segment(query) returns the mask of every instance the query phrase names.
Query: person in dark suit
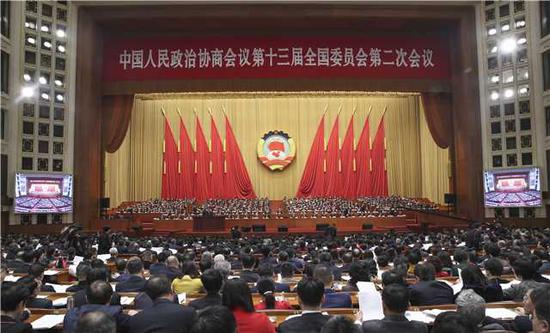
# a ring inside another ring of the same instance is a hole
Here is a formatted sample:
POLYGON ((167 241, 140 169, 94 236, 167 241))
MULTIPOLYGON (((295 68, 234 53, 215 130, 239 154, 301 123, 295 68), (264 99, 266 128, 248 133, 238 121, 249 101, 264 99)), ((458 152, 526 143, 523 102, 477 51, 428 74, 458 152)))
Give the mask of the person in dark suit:
POLYGON ((345 292, 336 292, 332 287, 334 278, 331 270, 327 266, 320 265, 316 267, 313 274, 314 278, 318 279, 323 282, 324 286, 324 292, 325 296, 322 308, 352 308, 352 303, 351 298, 349 294, 345 292))
POLYGON ((110 227, 108 226, 104 226, 103 228, 103 232, 100 234, 98 242, 98 254, 108 254, 112 244, 111 243, 111 236, 109 232, 110 231, 110 227))
POLYGON ((417 306, 430 305, 454 304, 454 293, 452 288, 447 284, 443 282, 435 280, 435 267, 430 263, 426 262, 424 263, 420 263, 416 265, 414 270, 417 280, 416 284, 409 286, 411 305, 417 306))
POLYGON ((297 284, 297 291, 299 302, 302 312, 300 315, 291 316, 279 325, 278 330, 279 333, 319 333, 330 318, 330 316, 322 314, 321 309, 321 304, 324 298, 324 283, 314 278, 305 278, 297 284))
POLYGON ((80 262, 76 269, 76 275, 78 282, 78 283, 69 287, 66 291, 69 292, 75 293, 82 290, 85 290, 88 285, 87 279, 88 273, 92 270, 91 265, 87 262, 80 262))
POLYGON ((143 277, 143 264, 139 257, 131 257, 128 261, 126 267, 129 277, 124 281, 118 283, 115 288, 117 292, 139 292, 144 291, 146 281, 143 277))
POLYGON ((435 319, 431 333, 469 333, 478 332, 478 330, 473 323, 469 322, 467 318, 463 315, 454 311, 448 311, 440 313, 435 319))
POLYGON ((260 278, 259 274, 256 273, 252 271, 252 269, 255 263, 255 259, 254 256, 248 254, 244 254, 242 257, 242 261, 243 269, 240 274, 240 278, 247 282, 248 283, 256 283, 260 278))
MULTIPOLYGON (((81 290, 77 292, 73 295, 74 301, 74 306, 79 307, 88 303, 86 292, 89 287, 94 282, 99 280, 108 282, 108 274, 105 267, 100 268, 94 268, 89 271, 87 275, 87 285, 86 289, 81 290)), ((120 295, 115 292, 112 295, 110 305, 120 305, 120 295)))
POLYGON ((323 266, 329 267, 332 272, 335 281, 341 281, 342 271, 342 270, 335 265, 332 261, 332 257, 330 253, 328 252, 324 252, 319 255, 320 266, 321 265, 325 265, 323 266))
POLYGON ((17 253, 16 259, 8 262, 8 268, 12 269, 16 274, 27 274, 31 265, 34 260, 34 252, 31 250, 26 250, 17 253))
POLYGON ((532 291, 530 296, 534 307, 533 316, 533 329, 534 333, 550 333, 550 285, 545 285, 532 291))
POLYGON ((409 321, 405 316, 405 312, 407 311, 409 304, 410 293, 407 287, 400 284, 389 284, 383 289, 382 298, 384 318, 380 320, 369 320, 362 323, 363 333, 380 333, 389 332, 412 333, 427 333, 428 329, 427 325, 421 322, 413 321, 409 321))
MULTIPOLYGON (((265 263, 264 264, 260 264, 258 268, 258 273, 260 276, 260 278, 265 278, 273 280, 273 279, 275 275, 273 266, 265 263)), ((275 286, 275 292, 290 292, 290 285, 287 283, 281 283, 273 281, 275 286)), ((257 288, 252 288, 252 292, 257 292, 257 288)))
POLYGON ((197 318, 191 330, 191 333, 203 333, 207 332, 226 333, 236 333, 237 324, 231 311, 227 307, 219 305, 215 305, 198 312, 197 318))
POLYGON ((54 288, 52 286, 44 284, 44 273, 45 269, 43 265, 38 263, 35 263, 30 266, 29 271, 29 275, 33 276, 35 278, 36 282, 40 284, 41 286, 40 291, 43 292, 55 292, 54 288))
POLYGON ((53 302, 46 298, 37 298, 38 292, 40 291, 41 283, 37 283, 33 276, 27 275, 18 280, 17 283, 25 287, 29 290, 30 294, 26 302, 26 307, 30 308, 45 309, 53 309, 53 302))
POLYGON ((120 331, 124 331, 130 317, 122 312, 122 307, 119 305, 109 305, 113 292, 111 285, 104 281, 99 280, 92 283, 86 292, 88 303, 79 307, 72 308, 66 313, 63 324, 64 329, 64 333, 80 332, 77 327, 80 318, 86 314, 92 312, 100 312, 110 316, 116 320, 116 327, 118 327, 120 331))
POLYGON ((222 274, 218 271, 214 269, 209 269, 202 273, 201 278, 200 278, 207 295, 201 298, 194 300, 189 303, 189 306, 197 310, 201 310, 207 307, 212 306, 221 305, 222 301, 221 297, 219 293, 223 283, 223 278, 222 274))
POLYGON ((0 319, 1 323, 1 327, 0 331, 4 333, 32 333, 33 331, 32 326, 28 323, 20 322, 25 308, 25 303, 30 294, 29 290, 25 287, 16 283, 10 282, 3 282, 1 290, 1 307, 2 313, 0 319))
POLYGON ((153 276, 147 281, 145 289, 146 294, 152 299, 154 303, 152 307, 141 311, 130 319, 128 324, 129 332, 136 333, 156 332, 157 333, 185 333, 189 332, 194 321, 196 313, 194 309, 190 307, 184 307, 173 302, 173 296, 170 280, 164 276, 153 276))
POLYGON ((113 317, 103 312, 96 311, 94 312, 89 312, 84 315, 79 319, 76 327, 76 331, 80 333, 117 333, 117 326, 115 321, 113 317))

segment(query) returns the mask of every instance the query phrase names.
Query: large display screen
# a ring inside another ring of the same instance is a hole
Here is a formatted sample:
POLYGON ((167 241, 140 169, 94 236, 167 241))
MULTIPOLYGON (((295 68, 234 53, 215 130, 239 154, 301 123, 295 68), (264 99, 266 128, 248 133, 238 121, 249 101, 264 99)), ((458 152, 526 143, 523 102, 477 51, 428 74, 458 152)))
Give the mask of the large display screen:
POLYGON ((522 168, 520 169, 495 170, 485 171, 484 178, 485 206, 494 208, 499 207, 534 207, 542 205, 542 195, 540 187, 540 169, 536 168, 522 168))
POLYGON ((68 213, 72 212, 72 175, 60 174, 25 174, 17 173, 15 183, 15 213, 31 213, 35 214, 46 213, 68 213))

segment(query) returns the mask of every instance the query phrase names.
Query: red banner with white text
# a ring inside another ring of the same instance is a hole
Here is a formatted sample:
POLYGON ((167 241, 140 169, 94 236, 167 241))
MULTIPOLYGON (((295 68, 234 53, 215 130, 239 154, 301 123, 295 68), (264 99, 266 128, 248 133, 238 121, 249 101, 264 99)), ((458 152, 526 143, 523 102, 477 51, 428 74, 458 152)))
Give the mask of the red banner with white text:
POLYGON ((331 37, 302 38, 294 37, 269 37, 203 38, 199 39, 187 38, 114 38, 105 40, 103 57, 103 80, 108 81, 133 81, 177 79, 238 78, 356 77, 402 79, 449 79, 450 73, 448 41, 440 37, 412 36, 401 36, 331 37))

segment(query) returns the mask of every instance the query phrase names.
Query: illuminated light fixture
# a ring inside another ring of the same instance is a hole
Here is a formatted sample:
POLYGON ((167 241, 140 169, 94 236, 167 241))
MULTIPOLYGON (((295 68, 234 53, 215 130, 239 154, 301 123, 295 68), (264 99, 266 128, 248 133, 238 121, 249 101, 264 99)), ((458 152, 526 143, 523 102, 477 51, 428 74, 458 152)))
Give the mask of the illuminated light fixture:
POLYGON ((44 41, 43 44, 46 48, 50 49, 52 45, 49 41, 44 41))
POLYGON ((48 94, 47 93, 43 93, 40 95, 42 99, 47 100, 49 100, 50 99, 48 94))
POLYGON ((45 25, 42 25, 40 30, 43 32, 49 32, 49 27, 45 25))
POLYGON ((528 92, 528 88, 524 87, 523 87, 519 89, 519 93, 522 94, 526 94, 528 92))
POLYGON ((64 38, 66 35, 65 31, 61 29, 57 29, 56 33, 57 37, 62 38, 64 38))
POLYGON ((498 51, 498 47, 496 46, 494 46, 492 47, 490 52, 492 53, 496 53, 498 51))
POLYGON ((31 76, 29 74, 25 73, 23 76, 24 80, 28 82, 29 81, 31 81, 31 76))
POLYGON ((58 45, 57 49, 58 49, 59 52, 64 53, 65 51, 65 47, 62 45, 58 45))
POLYGON ((499 93, 495 91, 493 91, 490 95, 491 100, 497 100, 499 97, 499 93))
POLYGON ((62 86, 63 84, 61 80, 56 79, 54 82, 56 86, 62 86))
POLYGON ((529 77, 529 76, 528 72, 525 72, 524 75, 524 79, 528 79, 529 77))
POLYGON ((508 24, 506 24, 502 26, 501 29, 502 31, 506 31, 510 30, 510 25, 508 24))
POLYGON ((506 89, 504 92, 504 96, 505 98, 509 98, 513 97, 514 93, 512 89, 506 89))
POLYGON ((513 82, 514 78, 514 77, 515 76, 511 75, 509 76, 508 76, 505 82, 505 83, 509 83, 513 82))
POLYGON ((525 20, 521 20, 516 22, 515 23, 516 28, 520 28, 525 26, 526 24, 525 20))
POLYGON ((56 96, 56 100, 62 102, 64 100, 64 96, 60 94, 59 94, 57 95, 56 96))
POLYGON ((39 79, 39 83, 44 85, 48 83, 47 82, 46 78, 41 76, 39 79))
POLYGON ((26 28, 30 28, 31 24, 29 22, 25 22, 25 26, 26 28))
POLYGON ((503 40, 500 45, 500 48, 503 53, 509 53, 515 50, 516 46, 516 42, 515 40, 511 38, 506 38, 508 39, 503 40))
POLYGON ((27 40, 27 42, 34 45, 36 42, 36 40, 32 37, 28 37, 27 40))
POLYGON ((491 82, 494 83, 498 83, 499 81, 499 76, 497 75, 493 75, 491 78, 491 82))
POLYGON ((30 86, 26 86, 21 89, 21 95, 24 97, 32 97, 34 94, 35 90, 34 88, 30 86))
POLYGON ((528 40, 524 37, 521 38, 520 37, 517 41, 517 44, 520 45, 522 45, 526 43, 527 41, 528 40))
POLYGON ((488 30, 488 34, 491 35, 495 35, 497 31, 496 28, 492 28, 488 30))

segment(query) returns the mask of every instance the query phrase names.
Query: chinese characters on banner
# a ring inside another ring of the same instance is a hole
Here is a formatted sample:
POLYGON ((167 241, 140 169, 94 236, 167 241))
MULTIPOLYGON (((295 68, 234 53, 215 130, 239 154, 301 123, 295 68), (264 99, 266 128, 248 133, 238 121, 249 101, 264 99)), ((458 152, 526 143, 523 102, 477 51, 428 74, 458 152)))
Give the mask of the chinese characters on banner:
POLYGON ((198 78, 239 78, 298 77, 331 77, 346 76, 384 78, 449 79, 449 60, 448 49, 443 41, 437 38, 415 37, 407 38, 395 38, 308 39, 286 38, 252 38, 187 40, 181 39, 145 39, 107 40, 104 50, 104 80, 109 81, 198 78))

